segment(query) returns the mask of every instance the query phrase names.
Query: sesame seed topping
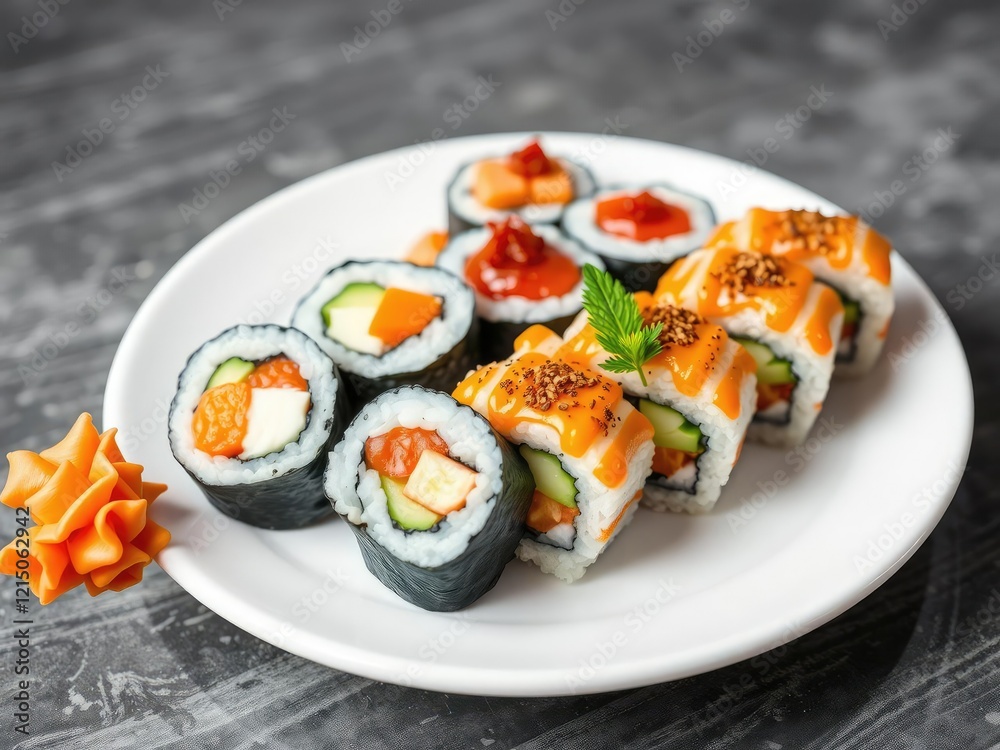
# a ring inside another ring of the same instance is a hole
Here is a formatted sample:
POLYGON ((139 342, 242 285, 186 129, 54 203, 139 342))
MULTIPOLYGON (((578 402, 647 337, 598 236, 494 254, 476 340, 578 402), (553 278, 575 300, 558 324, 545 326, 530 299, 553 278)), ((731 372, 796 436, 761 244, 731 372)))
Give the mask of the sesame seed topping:
MULTIPOLYGON (((603 384, 602 378, 587 375, 564 363, 550 361, 536 367, 525 368, 520 375, 527 383, 524 389, 525 401, 528 407, 545 412, 563 396, 577 397, 579 389, 592 387, 603 384)), ((568 404, 559 404, 558 408, 564 411, 569 408, 568 404)))
POLYGON ((713 274, 722 284, 728 286, 737 292, 744 292, 747 287, 785 287, 795 284, 782 273, 780 264, 775 258, 756 252, 737 252, 721 271, 713 274))
POLYGON ((655 326, 658 322, 663 324, 660 340, 664 346, 689 346, 700 338, 694 327, 704 322, 703 318, 693 311, 665 304, 650 307, 643 311, 644 324, 648 327, 655 326))
POLYGON ((848 224, 850 218, 839 216, 825 216, 817 211, 799 210, 785 210, 777 213, 775 219, 777 227, 777 241, 788 245, 788 249, 803 251, 825 255, 840 250, 840 244, 837 239, 849 233, 848 224))

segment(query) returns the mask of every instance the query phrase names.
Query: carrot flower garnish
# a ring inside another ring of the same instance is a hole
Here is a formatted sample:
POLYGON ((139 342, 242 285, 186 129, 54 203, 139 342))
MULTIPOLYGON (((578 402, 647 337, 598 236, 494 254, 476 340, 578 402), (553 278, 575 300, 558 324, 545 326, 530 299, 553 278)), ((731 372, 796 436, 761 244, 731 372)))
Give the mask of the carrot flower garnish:
POLYGON ((10 507, 26 509, 35 525, 0 551, 0 574, 23 576, 26 569, 28 584, 43 605, 83 583, 93 597, 107 590, 120 591, 141 581, 143 569, 170 540, 170 532, 147 518, 148 506, 166 489, 166 485, 142 481, 143 466, 125 461, 117 445, 115 428, 98 434, 90 414, 83 413, 63 440, 41 453, 19 450, 8 454, 10 473, 0 496, 0 502, 10 507))

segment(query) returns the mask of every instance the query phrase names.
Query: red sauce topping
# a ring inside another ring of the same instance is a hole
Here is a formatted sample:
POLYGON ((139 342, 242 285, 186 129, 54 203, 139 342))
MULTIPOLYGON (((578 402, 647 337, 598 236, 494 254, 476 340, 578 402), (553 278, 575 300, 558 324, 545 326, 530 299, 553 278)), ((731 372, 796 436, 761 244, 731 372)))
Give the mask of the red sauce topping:
POLYGON ((523 177, 534 177, 552 172, 553 166, 537 140, 531 142, 524 148, 510 155, 508 162, 510 170, 523 177))
POLYGON ((657 239, 663 239, 672 235, 685 233, 691 231, 691 223, 687 211, 680 207, 662 201, 647 191, 635 195, 627 195, 608 198, 600 201, 596 205, 596 223, 605 232, 642 242, 657 239))
POLYGON ((495 300, 517 295, 531 299, 541 299, 551 296, 561 296, 570 292, 579 282, 581 275, 573 260, 547 244, 531 231, 530 227, 515 215, 500 223, 489 223, 493 236, 480 251, 469 258, 465 270, 466 279, 480 293, 495 300))
POLYGON ((383 434, 368 438, 365 444, 365 461, 368 468, 373 469, 383 475, 399 479, 409 477, 413 472, 424 450, 431 450, 446 456, 449 454, 449 446, 436 431, 398 426, 383 434))

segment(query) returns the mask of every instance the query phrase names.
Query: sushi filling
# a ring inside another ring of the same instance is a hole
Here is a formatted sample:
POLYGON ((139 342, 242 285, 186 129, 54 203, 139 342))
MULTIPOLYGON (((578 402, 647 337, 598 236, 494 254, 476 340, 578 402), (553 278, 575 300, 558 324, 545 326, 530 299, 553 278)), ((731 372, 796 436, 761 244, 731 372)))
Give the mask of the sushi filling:
POLYGON ((706 449, 706 441, 699 426, 689 420, 678 411, 664 404, 659 404, 641 397, 636 406, 654 427, 653 442, 655 446, 652 467, 651 481, 667 489, 681 490, 695 495, 698 479, 698 461, 706 449))
POLYGON ((661 240, 674 235, 689 233, 692 229, 690 216, 684 208, 664 202, 647 190, 635 195, 629 194, 610 197, 597 202, 595 206, 595 223, 605 233, 622 237, 639 242, 647 242, 651 240, 661 240))
POLYGON ((493 299, 516 297, 538 300, 567 295, 580 283, 581 273, 574 260, 533 232, 529 226, 516 216, 512 216, 501 222, 488 224, 492 234, 485 246, 470 256, 465 265, 465 277, 469 284, 483 296, 493 299))
POLYGON ((211 456, 237 459, 245 461, 282 451, 288 444, 297 442, 308 422, 311 404, 308 382, 302 377, 297 363, 282 354, 259 362, 253 362, 236 357, 230 358, 218 366, 209 380, 194 412, 192 425, 195 447, 211 456))
POLYGON ((548 158, 537 141, 533 141, 523 149, 503 158, 483 160, 476 165, 471 192, 474 198, 485 207, 501 210, 517 209, 527 205, 566 204, 574 199, 574 190, 572 177, 557 160, 548 158))
POLYGON ((794 391, 798 383, 798 377, 794 374, 790 360, 776 356, 770 347, 756 340, 734 336, 733 339, 743 345, 757 363, 757 411, 754 417, 755 421, 785 424, 789 422, 794 391))
POLYGON ((364 444, 364 460, 366 468, 378 472, 381 486, 386 496, 388 513, 395 527, 405 532, 437 531, 441 522, 449 515, 464 508, 469 494, 477 485, 479 473, 449 456, 449 444, 434 430, 397 426, 383 434, 369 437, 364 444))
POLYGON ((836 360, 846 362, 853 361, 856 355, 857 343, 857 336, 860 326, 862 315, 859 302, 838 291, 844 308, 844 317, 840 340, 838 344, 836 360))
POLYGON ((349 284, 323 306, 321 312, 325 332, 328 337, 355 352, 380 356, 400 345, 403 341, 424 331, 428 325, 442 315, 442 300, 438 297, 393 287, 385 288, 373 283, 355 282, 349 284))
POLYGON ((558 457, 546 452, 521 445, 519 450, 527 463, 536 484, 526 522, 531 537, 537 542, 572 551, 576 538, 575 520, 580 514, 576 500, 578 495, 574 479, 563 467, 558 457))

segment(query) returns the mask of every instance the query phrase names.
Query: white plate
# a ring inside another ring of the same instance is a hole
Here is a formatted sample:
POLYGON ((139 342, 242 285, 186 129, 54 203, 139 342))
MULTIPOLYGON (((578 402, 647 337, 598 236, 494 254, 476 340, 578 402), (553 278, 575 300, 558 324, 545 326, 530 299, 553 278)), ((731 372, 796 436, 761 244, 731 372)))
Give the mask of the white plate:
MULTIPOLYGON (((642 511, 582 580, 570 587, 517 560, 509 565, 496 588, 464 612, 450 615, 424 612, 398 599, 366 571, 350 529, 337 518, 307 530, 270 532, 231 521, 211 508, 169 453, 165 427, 166 409, 187 356, 209 338, 239 321, 287 323, 294 303, 328 267, 352 257, 399 256, 422 231, 445 226, 444 188, 463 162, 525 143, 526 133, 459 139, 377 155, 320 174, 264 200, 214 232, 177 263, 145 301, 122 341, 108 380, 103 423, 122 428, 124 453, 171 489, 154 507, 152 516, 174 534, 157 561, 177 582, 213 611, 265 641, 311 660, 379 680, 449 692, 495 695, 541 696, 623 689, 705 672, 768 651, 828 621, 869 594, 903 564, 933 529, 953 496, 969 452, 973 413, 970 374, 956 333, 926 286, 900 257, 892 258, 897 311, 880 366, 864 380, 835 383, 823 416, 834 423, 834 436, 809 442, 802 456, 748 445, 715 513, 699 518, 642 511)), ((716 185, 733 177, 736 162, 689 149, 641 140, 573 134, 544 135, 546 148, 584 160, 602 183, 668 180, 710 198, 724 221, 752 206, 838 208, 782 178, 756 171, 729 201, 720 200, 716 185)))

